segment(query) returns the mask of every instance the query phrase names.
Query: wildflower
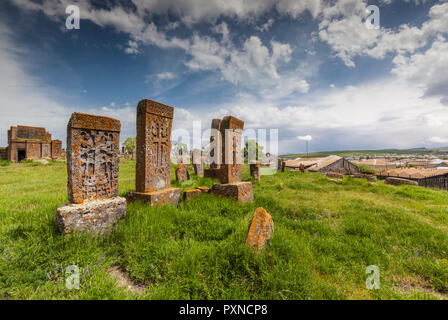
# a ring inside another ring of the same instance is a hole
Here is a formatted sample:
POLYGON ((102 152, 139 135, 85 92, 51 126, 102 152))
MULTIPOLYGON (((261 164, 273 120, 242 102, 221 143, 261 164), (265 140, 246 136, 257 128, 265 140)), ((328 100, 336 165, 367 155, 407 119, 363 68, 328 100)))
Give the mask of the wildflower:
POLYGON ((84 274, 87 274, 89 272, 87 266, 85 266, 84 270, 84 274))

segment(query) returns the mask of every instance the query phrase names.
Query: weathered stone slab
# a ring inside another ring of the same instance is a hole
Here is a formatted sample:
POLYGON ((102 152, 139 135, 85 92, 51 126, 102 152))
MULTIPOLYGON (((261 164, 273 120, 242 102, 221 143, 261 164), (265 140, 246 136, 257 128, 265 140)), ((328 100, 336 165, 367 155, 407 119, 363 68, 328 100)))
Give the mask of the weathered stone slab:
POLYGON ((397 185, 413 185, 418 186, 418 182, 416 181, 401 178, 389 177, 385 180, 386 185, 387 184, 399 186, 397 185))
POLYGON ((210 188, 206 187, 199 186, 195 188, 199 190, 203 193, 208 193, 210 192, 210 188))
POLYGON ((69 122, 67 130, 67 158, 68 180, 68 197, 70 202, 79 204, 86 200, 90 200, 110 198, 118 196, 118 174, 120 121, 110 118, 79 113, 74 113, 69 122), (99 125, 93 130, 94 125, 99 125))
POLYGON ((196 189, 192 189, 190 190, 186 190, 183 194, 183 199, 184 201, 192 199, 202 193, 201 190, 196 189))
POLYGON ((60 232, 66 234, 73 231, 84 232, 88 232, 104 234, 111 231, 113 226, 118 220, 126 215, 127 204, 126 199, 119 197, 115 197, 110 199, 92 200, 86 201, 81 204, 65 204, 57 209, 55 222, 60 232))
POLYGON ((170 161, 171 145, 171 133, 174 108, 151 100, 146 99, 140 101, 137 107, 137 142, 136 187, 136 191, 142 193, 152 192, 170 187, 170 175, 171 165, 170 161))
POLYGON ((250 164, 250 174, 255 180, 259 182, 260 180, 260 162, 255 162, 257 163, 250 164))
POLYGON ((62 141, 60 140, 52 140, 51 143, 51 158, 55 160, 57 160, 61 158, 62 154, 62 141))
POLYGON ((211 193, 219 196, 230 197, 243 203, 248 202, 253 202, 254 198, 252 183, 250 182, 238 182, 230 184, 214 184, 211 189, 211 193))
POLYGON ((272 217, 267 213, 265 209, 260 207, 256 209, 248 234, 246 241, 247 244, 259 251, 261 251, 265 245, 269 242, 274 230, 274 225, 272 217))
POLYGON ((189 173, 185 164, 181 163, 177 166, 177 167, 175 171, 176 181, 179 181, 184 182, 190 179, 190 177, 189 173))
POLYGON ((368 181, 371 182, 377 182, 377 178, 376 175, 364 174, 364 178, 368 181))
POLYGON ((344 175, 343 177, 343 174, 338 173, 334 172, 327 172, 326 175, 327 177, 337 179, 343 179, 344 175))
POLYGON ((137 108, 137 139, 136 146, 137 150, 136 167, 136 190, 127 194, 128 201, 132 201, 139 200, 152 205, 157 205, 170 204, 177 205, 180 200, 180 189, 170 187, 171 165, 170 157, 171 149, 171 131, 174 112, 174 108, 148 99, 144 99, 139 102, 137 108))
POLYGON ((222 184, 229 184, 241 181, 242 169, 241 152, 242 134, 244 126, 244 122, 243 121, 232 116, 225 116, 221 122, 220 129, 222 140, 222 164, 220 170, 220 179, 222 184))
POLYGON ((163 205, 167 204, 178 205, 180 200, 181 192, 179 188, 169 188, 161 190, 146 193, 142 193, 134 191, 128 192, 126 197, 128 201, 141 201, 149 204, 153 206, 158 205, 163 205))
POLYGON ((201 152, 202 151, 198 149, 194 149, 196 150, 193 150, 193 168, 196 175, 202 177, 204 176, 204 161, 201 152))
POLYGON ((227 184, 241 181, 242 157, 241 148, 242 134, 245 122, 232 116, 227 116, 222 119, 214 119, 212 122, 211 147, 210 156, 211 160, 210 169, 205 170, 205 177, 220 179, 221 183, 227 184))
POLYGON ((58 208, 56 215, 56 223, 61 233, 67 233, 74 230, 104 233, 111 229, 114 223, 126 214, 126 200, 118 196, 119 144, 119 138, 121 123, 117 120, 106 117, 73 112, 67 127, 67 163, 68 181, 67 186, 69 203, 58 208))

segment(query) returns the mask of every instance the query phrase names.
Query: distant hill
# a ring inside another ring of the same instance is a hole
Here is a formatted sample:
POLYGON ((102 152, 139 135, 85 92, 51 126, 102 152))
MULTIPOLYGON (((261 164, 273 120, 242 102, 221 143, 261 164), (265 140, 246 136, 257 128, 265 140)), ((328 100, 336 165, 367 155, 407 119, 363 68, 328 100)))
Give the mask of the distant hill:
POLYGON ((391 149, 369 150, 347 150, 331 151, 313 152, 308 154, 304 153, 300 154, 287 154, 280 156, 286 158, 296 158, 301 157, 305 158, 324 157, 331 155, 336 155, 344 157, 353 156, 381 155, 392 154, 405 155, 410 154, 414 155, 418 155, 437 154, 444 153, 448 154, 448 147, 430 149, 423 147, 418 148, 404 149, 391 149))

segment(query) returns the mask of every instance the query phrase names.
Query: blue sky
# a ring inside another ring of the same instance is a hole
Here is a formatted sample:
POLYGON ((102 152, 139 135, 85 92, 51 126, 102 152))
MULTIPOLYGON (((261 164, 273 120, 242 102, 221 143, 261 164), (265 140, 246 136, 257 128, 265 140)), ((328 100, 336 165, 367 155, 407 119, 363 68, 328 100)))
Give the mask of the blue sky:
POLYGON ((448 1, 398 0, 364 1, 360 0, 226 0, 125 0, 117 1, 69 0, 5 0, 0 5, 0 133, 0 146, 6 146, 6 129, 16 124, 44 126, 56 137, 65 141, 66 125, 71 113, 76 111, 111 116, 122 121, 122 140, 129 136, 135 136, 135 107, 140 99, 149 98, 175 107, 174 129, 191 130, 193 121, 201 121, 203 130, 209 128, 211 119, 231 114, 245 121, 245 128, 279 130, 279 153, 303 152, 306 144, 297 137, 311 135, 310 147, 313 151, 347 149, 429 147, 448 146, 448 1), (80 30, 67 30, 65 25, 67 5, 80 6, 80 30), (367 5, 377 5, 380 10, 380 30, 369 29, 364 25, 367 5))

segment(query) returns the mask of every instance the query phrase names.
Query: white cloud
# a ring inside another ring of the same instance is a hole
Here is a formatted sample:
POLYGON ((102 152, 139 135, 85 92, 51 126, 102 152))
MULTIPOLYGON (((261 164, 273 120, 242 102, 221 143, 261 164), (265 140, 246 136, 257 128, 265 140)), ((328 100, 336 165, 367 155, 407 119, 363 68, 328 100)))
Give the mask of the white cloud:
POLYGON ((297 136, 297 139, 304 141, 310 141, 312 140, 312 136, 311 135, 308 135, 304 136, 297 136))
POLYGON ((444 138, 438 137, 439 136, 434 136, 429 138, 429 141, 436 144, 443 144, 448 143, 448 137, 444 138))
POLYGON ((401 78, 411 83, 414 83, 423 90, 425 97, 440 97, 442 103, 448 106, 448 43, 443 37, 439 37, 425 52, 415 54, 408 57, 401 55, 396 56, 394 60, 395 68, 393 68, 392 72, 401 78))
POLYGON ((340 0, 332 6, 328 6, 323 9, 323 18, 320 24, 319 36, 321 40, 327 42, 338 57, 342 59, 347 66, 354 67, 353 58, 357 56, 369 56, 376 59, 384 59, 388 53, 402 54, 407 53, 413 53, 417 50, 427 45, 431 38, 444 33, 446 34, 448 29, 448 3, 443 3, 432 6, 428 14, 428 20, 423 23, 421 27, 412 26, 405 24, 400 26, 396 31, 384 28, 377 30, 369 29, 364 25, 363 20, 366 16, 365 9, 367 5, 367 1, 351 0, 340 0))
POLYGON ((139 54, 140 52, 138 44, 136 41, 129 40, 128 42, 128 46, 129 47, 125 48, 125 52, 129 54, 139 54))
POLYGON ((160 80, 171 80, 177 77, 174 74, 170 72, 163 72, 165 73, 161 73, 157 74, 157 78, 160 80))

